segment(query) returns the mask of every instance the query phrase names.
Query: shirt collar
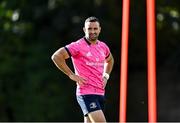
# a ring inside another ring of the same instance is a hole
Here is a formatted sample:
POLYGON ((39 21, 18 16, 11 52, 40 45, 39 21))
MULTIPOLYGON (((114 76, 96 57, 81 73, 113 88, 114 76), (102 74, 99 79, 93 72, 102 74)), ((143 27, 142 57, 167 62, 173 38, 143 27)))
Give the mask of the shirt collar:
MULTIPOLYGON (((88 45, 92 45, 91 44, 84 36, 84 39, 88 45)), ((95 43, 98 44, 98 41, 95 43)))

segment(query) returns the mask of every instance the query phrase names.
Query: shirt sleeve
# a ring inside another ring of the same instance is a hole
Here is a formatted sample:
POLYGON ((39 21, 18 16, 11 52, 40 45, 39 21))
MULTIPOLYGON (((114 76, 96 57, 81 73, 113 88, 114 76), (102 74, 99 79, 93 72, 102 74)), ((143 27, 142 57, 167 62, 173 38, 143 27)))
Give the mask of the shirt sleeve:
POLYGON ((106 44, 104 45, 105 47, 105 55, 106 57, 104 58, 108 58, 110 54, 110 50, 108 46, 106 44))
POLYGON ((77 42, 73 42, 65 46, 66 51, 67 51, 70 56, 74 56, 78 55, 79 51, 79 43, 77 42))

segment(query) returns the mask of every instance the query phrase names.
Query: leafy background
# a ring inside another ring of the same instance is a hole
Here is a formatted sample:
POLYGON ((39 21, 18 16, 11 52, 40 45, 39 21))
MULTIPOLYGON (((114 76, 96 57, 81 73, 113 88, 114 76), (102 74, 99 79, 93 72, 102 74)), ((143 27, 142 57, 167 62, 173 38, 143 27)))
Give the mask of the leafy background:
MULTIPOLYGON (((119 100, 120 57, 121 39, 122 1, 116 0, 86 0, 82 1, 72 0, 0 0, 0 121, 14 121, 18 122, 23 121, 53 121, 62 122, 83 121, 82 113, 76 101, 75 92, 75 84, 65 75, 60 72, 51 61, 51 55, 59 48, 67 44, 80 38, 84 35, 82 30, 85 19, 90 16, 96 16, 100 19, 102 27, 102 32, 99 38, 108 44, 115 59, 115 63, 113 71, 106 90, 107 101, 105 114, 108 121, 114 122, 118 122, 119 100)), ((158 116, 158 121, 180 121, 180 101, 179 97, 180 91, 180 47, 179 25, 180 23, 179 13, 180 11, 179 0, 158 0, 156 3, 156 13, 157 57, 157 86, 158 116)), ((147 93, 146 36, 146 0, 139 0, 137 1, 131 1, 130 20, 129 50, 128 85, 127 116, 127 121, 147 121, 147 93)), ((72 69, 71 60, 67 60, 68 63, 72 69)))

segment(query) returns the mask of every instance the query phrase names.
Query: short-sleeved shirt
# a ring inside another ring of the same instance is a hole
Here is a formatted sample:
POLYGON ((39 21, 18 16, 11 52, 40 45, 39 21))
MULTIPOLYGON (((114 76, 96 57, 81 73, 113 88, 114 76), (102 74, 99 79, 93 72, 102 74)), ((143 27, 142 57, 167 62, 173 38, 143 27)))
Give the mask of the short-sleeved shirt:
POLYGON ((75 74, 85 78, 86 81, 85 84, 81 85, 82 86, 77 85, 76 94, 79 95, 93 94, 104 95, 105 91, 103 87, 103 81, 102 77, 104 69, 105 59, 110 55, 110 51, 108 47, 104 42, 97 40, 97 42, 96 44, 92 44, 89 42, 88 42, 86 38, 82 38, 65 46, 65 48, 71 57, 75 72, 75 74))

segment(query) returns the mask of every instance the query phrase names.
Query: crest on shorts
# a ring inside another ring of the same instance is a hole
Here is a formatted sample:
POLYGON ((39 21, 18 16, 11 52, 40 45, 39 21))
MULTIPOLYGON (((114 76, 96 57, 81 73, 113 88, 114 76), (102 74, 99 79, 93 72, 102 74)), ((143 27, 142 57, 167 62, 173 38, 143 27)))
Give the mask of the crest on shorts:
POLYGON ((93 103, 90 103, 90 108, 93 109, 97 107, 96 103, 95 102, 91 102, 93 103))

